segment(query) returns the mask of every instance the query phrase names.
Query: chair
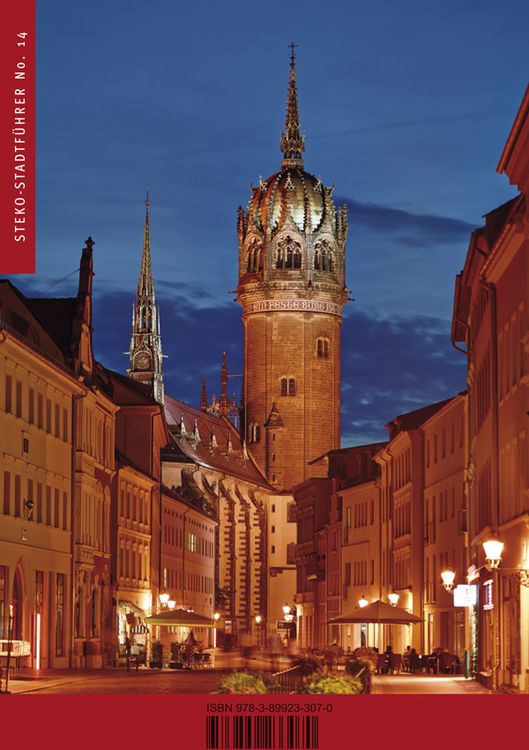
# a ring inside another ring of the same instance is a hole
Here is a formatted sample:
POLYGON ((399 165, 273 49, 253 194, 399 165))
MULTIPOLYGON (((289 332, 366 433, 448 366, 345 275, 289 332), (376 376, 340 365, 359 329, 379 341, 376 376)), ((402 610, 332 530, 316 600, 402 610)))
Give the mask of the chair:
POLYGON ((410 673, 415 673, 421 670, 421 659, 419 655, 415 652, 409 654, 408 659, 408 665, 410 673))
POLYGON ((393 653, 389 655, 389 671, 394 674, 396 673, 398 674, 402 670, 403 662, 402 654, 395 654, 393 653))
POLYGON ((455 674, 456 668, 456 660, 455 656, 446 652, 445 654, 444 652, 439 655, 439 672, 444 674, 453 673, 455 674))
POLYGON ((376 671, 379 675, 380 674, 386 673, 387 669, 387 659, 385 654, 379 654, 377 655, 376 666, 376 671))

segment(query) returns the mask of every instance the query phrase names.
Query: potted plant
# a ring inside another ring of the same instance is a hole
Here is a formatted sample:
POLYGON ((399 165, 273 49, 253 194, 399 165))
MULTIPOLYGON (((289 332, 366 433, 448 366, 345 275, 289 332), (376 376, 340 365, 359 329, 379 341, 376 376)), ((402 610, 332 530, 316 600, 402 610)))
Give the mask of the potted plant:
POLYGON ((218 693, 237 694, 266 694, 268 691, 262 674, 256 674, 245 671, 235 671, 226 676, 220 681, 218 693))
POLYGON ((372 660, 366 657, 357 657, 346 662, 345 667, 345 672, 352 677, 361 681, 364 693, 372 693, 372 676, 376 670, 372 660))
POLYGON ((182 660, 181 645, 177 642, 173 642, 170 645, 171 659, 168 666, 173 669, 182 669, 184 665, 182 660))
POLYGON ((302 692, 310 694, 356 694, 363 693, 361 681, 347 675, 336 675, 329 674, 325 675, 315 675, 307 681, 302 692))
POLYGON ((151 652, 151 659, 149 664, 150 668, 163 668, 163 644, 160 640, 153 642, 151 652))

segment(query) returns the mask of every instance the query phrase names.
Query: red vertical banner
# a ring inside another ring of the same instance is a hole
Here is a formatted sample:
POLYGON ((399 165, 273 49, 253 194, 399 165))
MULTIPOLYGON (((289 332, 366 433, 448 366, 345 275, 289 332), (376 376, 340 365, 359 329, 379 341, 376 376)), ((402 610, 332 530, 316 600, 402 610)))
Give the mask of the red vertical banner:
POLYGON ((35 0, 18 0, 4 4, 0 29, 0 256, 0 274, 34 273, 36 263, 35 240, 35 184, 36 180, 35 145, 35 0))

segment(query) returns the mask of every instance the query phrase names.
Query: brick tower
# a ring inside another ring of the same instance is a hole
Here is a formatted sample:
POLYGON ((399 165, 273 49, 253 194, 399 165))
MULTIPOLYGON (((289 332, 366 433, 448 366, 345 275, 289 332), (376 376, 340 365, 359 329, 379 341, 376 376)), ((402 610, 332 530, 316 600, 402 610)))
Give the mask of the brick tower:
POLYGON ((348 300, 345 284, 345 247, 347 232, 346 207, 335 209, 332 198, 333 187, 324 187, 320 179, 304 171, 303 155, 305 140, 301 133, 298 109, 294 49, 292 45, 285 131, 280 140, 283 157, 281 170, 254 188, 246 212, 239 206, 238 215, 239 268, 237 298, 241 304, 244 332, 243 429, 250 452, 270 483, 280 489, 287 489, 313 475, 307 462, 340 445, 340 330, 343 304, 348 300))

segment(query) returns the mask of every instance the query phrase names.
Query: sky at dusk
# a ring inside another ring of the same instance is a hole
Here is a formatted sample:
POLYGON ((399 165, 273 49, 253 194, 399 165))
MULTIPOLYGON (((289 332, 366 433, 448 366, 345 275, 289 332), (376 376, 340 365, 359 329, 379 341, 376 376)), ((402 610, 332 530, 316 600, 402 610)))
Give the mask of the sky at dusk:
POLYGON ((38 28, 38 275, 14 280, 26 293, 69 297, 76 292, 76 274, 46 290, 46 286, 76 270, 85 237, 94 237, 95 353, 109 367, 125 371, 130 334, 130 315, 140 263, 146 185, 150 185, 153 270, 161 315, 167 392, 197 405, 202 374, 207 375, 210 391, 217 387, 221 352, 227 350, 231 372, 242 372, 240 306, 233 301, 237 267, 236 208, 248 202, 250 185, 280 169, 279 133, 284 123, 290 40, 297 42, 297 72, 302 128, 306 135, 305 168, 335 187, 335 202, 349 204, 347 283, 356 302, 347 305, 343 327, 343 445, 385 438, 384 424, 398 414, 451 395, 465 388, 465 359, 451 347, 449 334, 454 278, 462 266, 472 229, 480 224, 482 215, 516 194, 495 168, 529 78, 529 3, 515 0, 360 2, 175 2, 37 0, 38 28))

